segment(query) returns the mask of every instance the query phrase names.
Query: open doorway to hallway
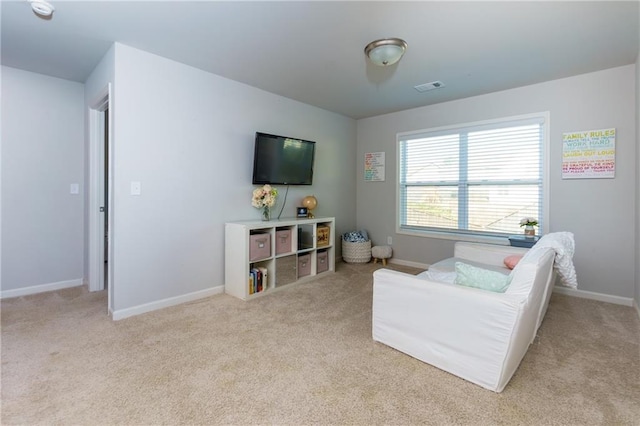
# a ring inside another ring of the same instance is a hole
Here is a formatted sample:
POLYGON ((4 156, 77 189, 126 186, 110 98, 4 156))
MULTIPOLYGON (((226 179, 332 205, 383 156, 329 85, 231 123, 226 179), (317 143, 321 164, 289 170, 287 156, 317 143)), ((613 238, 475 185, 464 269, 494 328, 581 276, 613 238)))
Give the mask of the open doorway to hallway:
POLYGON ((109 181, 110 183, 109 174, 109 110, 108 105, 104 112, 104 127, 103 140, 104 148, 103 152, 104 158, 104 167, 102 175, 104 181, 103 188, 104 193, 103 196, 104 220, 103 228, 104 230, 104 249, 103 284, 104 288, 108 288, 109 281, 108 277, 109 267, 108 269, 109 257, 109 206, 109 181))
POLYGON ((89 291, 100 291, 107 290, 108 312, 113 313, 113 297, 114 291, 113 268, 113 216, 112 212, 113 198, 113 144, 112 140, 113 128, 112 109, 109 104, 111 88, 110 84, 90 107, 89 114, 89 167, 88 228, 89 237, 88 258, 89 291))

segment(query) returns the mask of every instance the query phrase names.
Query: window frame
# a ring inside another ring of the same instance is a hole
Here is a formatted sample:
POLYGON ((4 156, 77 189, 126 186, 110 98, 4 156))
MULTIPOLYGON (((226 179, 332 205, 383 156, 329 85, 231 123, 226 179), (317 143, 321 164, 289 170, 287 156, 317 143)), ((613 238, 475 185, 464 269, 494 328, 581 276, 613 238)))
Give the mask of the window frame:
POLYGON ((423 229, 411 227, 402 227, 401 220, 403 213, 401 190, 401 175, 402 171, 401 156, 401 141, 414 136, 419 136, 428 133, 434 136, 438 133, 445 134, 454 130, 461 131, 470 128, 479 128, 485 126, 492 126, 503 123, 507 127, 510 122, 538 119, 542 119, 542 145, 541 149, 542 161, 542 227, 538 230, 538 234, 543 235, 548 233, 550 220, 549 209, 550 134, 550 111, 541 112, 473 122, 462 123, 411 131, 401 132, 396 134, 396 199, 396 233, 403 235, 461 241, 478 242, 509 245, 508 236, 497 236, 492 234, 472 233, 461 230, 449 230, 423 229))

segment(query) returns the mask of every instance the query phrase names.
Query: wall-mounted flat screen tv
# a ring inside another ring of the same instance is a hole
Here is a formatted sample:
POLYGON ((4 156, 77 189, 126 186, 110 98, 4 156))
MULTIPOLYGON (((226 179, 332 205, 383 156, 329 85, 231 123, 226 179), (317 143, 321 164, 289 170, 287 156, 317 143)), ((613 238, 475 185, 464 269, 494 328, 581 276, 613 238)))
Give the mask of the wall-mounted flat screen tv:
POLYGON ((313 173, 315 147, 315 142, 293 138, 257 132, 255 139, 253 174, 252 184, 293 185, 312 185, 313 173))

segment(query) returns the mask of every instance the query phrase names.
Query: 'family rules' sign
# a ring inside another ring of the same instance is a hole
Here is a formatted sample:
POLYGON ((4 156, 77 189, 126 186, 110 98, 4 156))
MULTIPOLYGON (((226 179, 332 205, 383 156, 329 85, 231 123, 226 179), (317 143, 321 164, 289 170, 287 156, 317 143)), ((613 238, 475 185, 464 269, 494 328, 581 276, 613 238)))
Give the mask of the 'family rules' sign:
POLYGON ((364 178, 365 181, 385 181, 385 152, 374 152, 372 153, 365 153, 365 157, 364 178))
POLYGON ((562 179, 591 178, 615 178, 615 128, 610 129, 592 130, 586 131, 563 133, 562 174, 562 179))

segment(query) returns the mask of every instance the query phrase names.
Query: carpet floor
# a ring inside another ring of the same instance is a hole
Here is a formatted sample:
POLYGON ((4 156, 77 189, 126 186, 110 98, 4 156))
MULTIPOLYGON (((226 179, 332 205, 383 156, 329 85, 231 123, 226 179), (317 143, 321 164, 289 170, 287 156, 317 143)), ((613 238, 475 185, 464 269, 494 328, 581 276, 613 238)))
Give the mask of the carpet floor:
MULTIPOLYGON (((106 314, 106 293, 91 293, 81 287, 1 301, 1 424, 138 425, 261 425, 640 425, 640 321, 633 308, 554 294, 539 333, 505 391, 498 395, 371 340, 372 271, 382 266, 338 263, 336 273, 247 302, 221 295, 113 322, 106 314)), ((390 264, 389 268, 415 273, 415 269, 390 264)))

